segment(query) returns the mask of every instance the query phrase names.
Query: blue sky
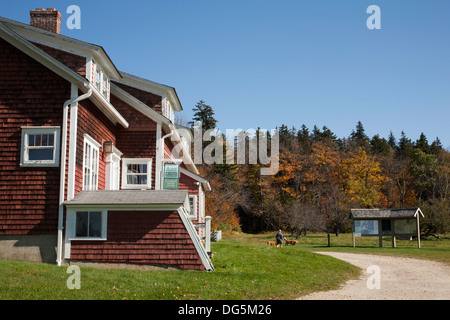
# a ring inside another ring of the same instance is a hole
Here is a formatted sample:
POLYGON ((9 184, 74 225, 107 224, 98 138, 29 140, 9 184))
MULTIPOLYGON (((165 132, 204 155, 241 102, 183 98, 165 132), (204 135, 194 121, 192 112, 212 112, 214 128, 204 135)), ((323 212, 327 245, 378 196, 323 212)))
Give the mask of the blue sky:
POLYGON ((321 127, 325 125, 340 137, 347 137, 358 121, 362 122, 369 137, 378 133, 386 138, 391 130, 398 139, 402 130, 415 141, 423 131, 430 143, 438 136, 446 148, 450 148, 450 25, 448 18, 450 11, 450 0, 421 1, 417 0, 384 1, 380 0, 277 0, 223 0, 97 1, 32 1, 1 1, 0 16, 29 24, 29 10, 37 8, 57 8, 63 15, 62 34, 103 46, 119 70, 175 87, 182 103, 186 120, 191 120, 193 107, 201 98, 214 107, 220 130, 257 128, 272 129, 282 124, 299 129, 302 124, 321 127), (81 8, 81 30, 70 30, 64 25, 70 15, 66 12, 67 7, 73 4, 81 8), (369 5, 378 5, 381 10, 381 30, 369 30, 365 24, 370 15, 365 12, 369 5))

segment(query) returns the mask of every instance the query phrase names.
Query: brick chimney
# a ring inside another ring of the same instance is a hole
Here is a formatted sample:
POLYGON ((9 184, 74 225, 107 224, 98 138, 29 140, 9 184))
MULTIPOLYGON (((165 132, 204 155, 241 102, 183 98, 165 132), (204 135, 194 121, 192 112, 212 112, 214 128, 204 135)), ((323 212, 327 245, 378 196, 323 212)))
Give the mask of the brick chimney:
POLYGON ((30 25, 41 29, 55 33, 60 34, 61 22, 62 15, 54 8, 41 9, 43 8, 39 8, 35 10, 30 10, 30 25))

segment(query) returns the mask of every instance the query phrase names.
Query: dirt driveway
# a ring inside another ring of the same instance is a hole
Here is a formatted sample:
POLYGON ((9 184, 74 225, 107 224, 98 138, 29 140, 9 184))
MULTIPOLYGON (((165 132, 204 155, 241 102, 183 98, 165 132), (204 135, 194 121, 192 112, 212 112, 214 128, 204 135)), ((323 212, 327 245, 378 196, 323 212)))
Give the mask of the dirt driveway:
POLYGON ((299 300, 403 300, 450 300, 450 267, 442 263, 426 260, 377 255, 360 254, 333 252, 318 252, 318 253, 334 257, 350 263, 362 269, 361 276, 358 280, 350 280, 340 289, 331 291, 314 293, 306 296, 300 297, 299 300))

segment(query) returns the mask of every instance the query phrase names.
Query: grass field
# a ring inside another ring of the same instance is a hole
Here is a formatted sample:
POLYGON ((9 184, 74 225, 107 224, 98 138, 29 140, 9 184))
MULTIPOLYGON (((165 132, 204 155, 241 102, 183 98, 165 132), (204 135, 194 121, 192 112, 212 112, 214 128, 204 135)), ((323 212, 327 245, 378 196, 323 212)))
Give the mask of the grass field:
POLYGON ((397 249, 390 248, 390 240, 386 239, 386 247, 378 249, 378 238, 357 238, 357 248, 352 247, 351 235, 331 236, 331 247, 327 247, 327 234, 313 234, 300 238, 297 246, 268 247, 265 241, 274 239, 274 234, 249 235, 245 234, 225 235, 221 241, 212 244, 212 249, 215 253, 213 260, 215 272, 185 271, 166 271, 109 270, 81 267, 81 289, 68 290, 66 283, 69 276, 66 267, 58 267, 54 265, 0 260, 0 299, 12 299, 31 300, 35 299, 80 300, 96 299, 101 300, 172 300, 176 299, 197 300, 251 300, 294 299, 302 295, 316 291, 334 289, 349 279, 357 277, 361 273, 359 269, 336 259, 313 253, 317 251, 342 251, 368 253, 392 254, 429 259, 450 263, 450 240, 445 239, 422 241, 422 248, 418 249, 414 241, 397 241, 397 249))

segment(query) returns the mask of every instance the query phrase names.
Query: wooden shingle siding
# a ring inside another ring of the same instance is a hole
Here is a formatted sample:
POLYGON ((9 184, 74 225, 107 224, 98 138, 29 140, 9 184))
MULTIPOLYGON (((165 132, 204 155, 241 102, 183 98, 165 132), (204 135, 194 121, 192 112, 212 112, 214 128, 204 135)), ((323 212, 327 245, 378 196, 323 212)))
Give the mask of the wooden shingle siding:
MULTIPOLYGON (((116 137, 117 127, 89 100, 84 100, 78 103, 77 143, 76 158, 75 181, 75 196, 83 187, 83 162, 84 140, 84 135, 86 134, 90 135, 93 139, 102 145, 106 141, 111 141, 116 145, 116 137)), ((105 190, 105 185, 106 154, 103 151, 101 146, 99 154, 98 190, 105 190)))
POLYGON ((128 129, 119 128, 118 133, 118 137, 116 147, 123 153, 121 158, 152 158, 152 189, 155 185, 156 155, 156 123, 135 109, 113 95, 111 95, 111 102, 118 111, 126 118, 130 125, 128 129))
POLYGON ((146 212, 140 211, 108 211, 107 241, 71 241, 71 260, 77 260, 108 263, 121 263, 175 266, 184 269, 190 269, 203 270, 204 268, 192 241, 177 212, 151 211, 146 212))
POLYGON ((129 86, 126 85, 121 83, 114 82, 116 85, 136 98, 159 113, 160 114, 162 114, 162 97, 158 95, 129 86))
POLYGON ((0 235, 55 234, 57 230, 58 207, 59 201, 59 167, 20 167, 21 133, 21 126, 62 126, 62 103, 70 98, 70 83, 60 77, 16 48, 0 38, 0 174, 0 235))
POLYGON ((197 195, 197 201, 196 205, 197 209, 197 219, 193 220, 191 220, 195 223, 201 222, 198 219, 200 211, 199 200, 200 199, 199 194, 199 188, 197 184, 197 181, 190 177, 182 173, 180 173, 179 185, 179 189, 182 190, 188 190, 190 196, 191 195, 197 195))
POLYGON ((32 43, 36 46, 41 49, 48 54, 74 71, 83 76, 86 76, 86 57, 84 57, 50 47, 37 43, 32 43))

